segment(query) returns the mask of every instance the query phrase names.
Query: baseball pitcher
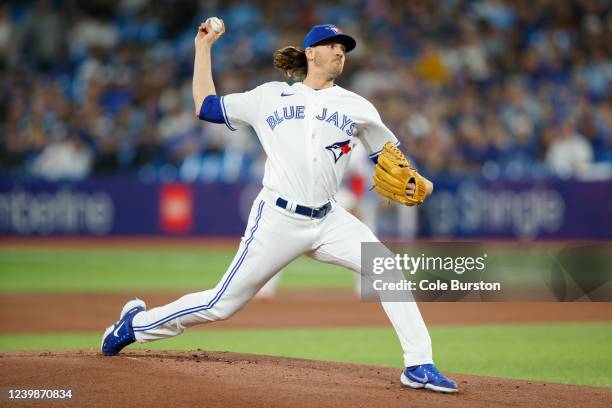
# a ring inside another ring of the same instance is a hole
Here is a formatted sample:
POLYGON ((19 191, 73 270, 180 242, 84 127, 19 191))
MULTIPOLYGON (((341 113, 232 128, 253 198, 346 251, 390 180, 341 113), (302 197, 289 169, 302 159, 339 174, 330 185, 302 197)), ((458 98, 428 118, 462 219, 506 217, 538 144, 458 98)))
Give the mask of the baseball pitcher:
MULTIPOLYGON (((398 148, 398 140, 383 123, 377 110, 369 101, 335 84, 335 80, 343 71, 347 54, 357 46, 355 40, 332 24, 314 26, 305 36, 302 49, 290 45, 274 52, 274 65, 295 83, 269 82, 243 93, 217 95, 211 71, 211 47, 226 32, 223 22, 215 17, 201 24, 195 39, 195 56, 193 82, 195 113, 201 120, 222 124, 233 130, 246 126, 252 126, 267 156, 261 192, 255 200, 237 253, 220 282, 212 289, 186 295, 167 305, 148 310, 141 299, 130 300, 123 308, 119 320, 105 331, 101 347, 103 355, 114 355, 133 342, 147 342, 179 335, 189 326, 227 319, 244 307, 263 285, 280 270, 303 253, 319 261, 340 265, 361 274, 361 242, 379 242, 368 227, 336 203, 333 198, 339 187, 356 142, 362 142, 374 164, 374 185, 377 192, 390 200, 410 206, 419 205, 433 190, 433 185, 413 168, 398 148)), ((416 303, 407 297, 406 302, 381 302, 397 334, 403 350, 404 369, 400 377, 402 386, 451 393, 458 391, 456 383, 442 375, 433 364, 431 340, 416 303)))

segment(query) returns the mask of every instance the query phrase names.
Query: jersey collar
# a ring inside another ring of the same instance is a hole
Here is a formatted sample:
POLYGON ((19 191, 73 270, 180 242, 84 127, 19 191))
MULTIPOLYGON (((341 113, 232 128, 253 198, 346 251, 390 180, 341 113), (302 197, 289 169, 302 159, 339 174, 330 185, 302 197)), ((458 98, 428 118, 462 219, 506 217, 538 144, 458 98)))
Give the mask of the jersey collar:
POLYGON ((305 85, 301 82, 295 82, 292 86, 311 93, 320 93, 318 94, 325 93, 334 92, 341 87, 335 84, 332 87, 323 89, 314 89, 310 87, 305 85))

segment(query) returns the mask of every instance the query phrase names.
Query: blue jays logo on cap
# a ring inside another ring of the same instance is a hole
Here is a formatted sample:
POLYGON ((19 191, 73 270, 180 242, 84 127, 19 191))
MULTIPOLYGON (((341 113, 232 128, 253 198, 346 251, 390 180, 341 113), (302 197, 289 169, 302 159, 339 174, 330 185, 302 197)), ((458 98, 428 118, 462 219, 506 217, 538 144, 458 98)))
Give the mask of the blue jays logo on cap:
POLYGON ((345 46, 346 52, 349 52, 355 48, 356 42, 353 38, 345 34, 336 26, 332 24, 326 24, 322 25, 316 25, 306 34, 303 45, 304 49, 315 46, 325 40, 332 39, 336 40, 345 46))

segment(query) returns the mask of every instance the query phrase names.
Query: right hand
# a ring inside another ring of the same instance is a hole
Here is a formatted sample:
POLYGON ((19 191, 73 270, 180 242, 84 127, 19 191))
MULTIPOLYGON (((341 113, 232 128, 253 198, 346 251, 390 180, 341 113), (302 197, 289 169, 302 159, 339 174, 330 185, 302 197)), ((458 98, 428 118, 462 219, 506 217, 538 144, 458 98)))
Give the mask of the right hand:
POLYGON ((216 32, 212 29, 209 19, 205 22, 201 23, 198 29, 198 32, 194 40, 196 47, 200 45, 211 47, 214 42, 224 34, 225 30, 225 26, 223 20, 221 20, 222 25, 222 29, 220 32, 216 32))

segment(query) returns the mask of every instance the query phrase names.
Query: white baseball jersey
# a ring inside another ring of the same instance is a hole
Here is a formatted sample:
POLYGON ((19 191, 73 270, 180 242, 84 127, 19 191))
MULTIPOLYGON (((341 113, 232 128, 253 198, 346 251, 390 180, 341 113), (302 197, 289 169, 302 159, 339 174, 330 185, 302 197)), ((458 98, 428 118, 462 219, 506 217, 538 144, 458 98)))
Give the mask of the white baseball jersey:
POLYGON ((318 90, 313 89, 299 82, 290 85, 284 82, 268 82, 248 92, 232 94, 221 97, 221 104, 226 125, 233 130, 241 126, 249 125, 254 128, 267 155, 263 185, 283 198, 308 206, 317 207, 326 203, 338 190, 353 149, 357 140, 361 141, 372 159, 377 156, 386 142, 397 143, 397 139, 383 123, 375 107, 364 98, 339 86, 318 90))

